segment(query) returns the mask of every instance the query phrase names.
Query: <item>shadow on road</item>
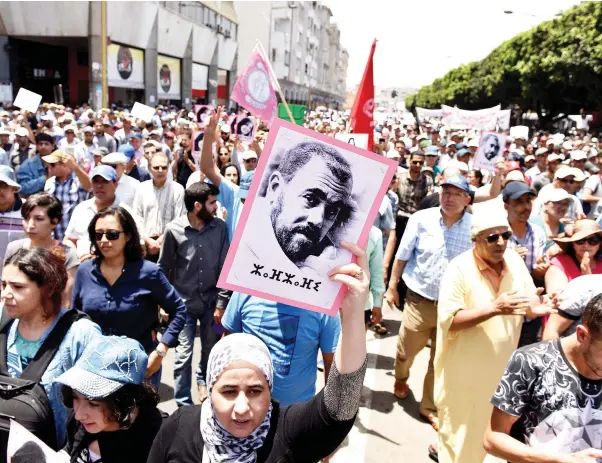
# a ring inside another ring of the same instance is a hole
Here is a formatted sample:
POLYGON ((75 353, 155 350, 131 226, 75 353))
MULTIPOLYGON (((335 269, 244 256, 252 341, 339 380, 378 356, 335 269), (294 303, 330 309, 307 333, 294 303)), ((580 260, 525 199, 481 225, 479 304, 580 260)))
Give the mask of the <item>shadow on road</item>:
POLYGON ((379 354, 371 353, 367 354, 368 361, 368 365, 374 365, 373 368, 383 370, 394 370, 394 365, 395 359, 391 357, 379 354))

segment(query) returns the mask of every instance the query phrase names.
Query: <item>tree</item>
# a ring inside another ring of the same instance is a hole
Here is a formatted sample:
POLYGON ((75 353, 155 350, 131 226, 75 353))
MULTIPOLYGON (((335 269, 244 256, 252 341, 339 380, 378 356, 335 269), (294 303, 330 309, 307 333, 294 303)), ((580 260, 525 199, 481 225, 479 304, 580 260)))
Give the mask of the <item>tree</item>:
POLYGON ((457 67, 406 98, 406 107, 414 103, 419 107, 436 108, 442 104, 455 105, 467 109, 478 109, 493 106, 500 103, 504 106, 518 105, 523 111, 528 110, 536 111, 544 122, 561 113, 576 113, 582 107, 588 110, 597 110, 602 104, 602 2, 584 2, 566 11, 561 17, 540 24, 529 31, 522 33, 503 43, 482 60, 457 67))

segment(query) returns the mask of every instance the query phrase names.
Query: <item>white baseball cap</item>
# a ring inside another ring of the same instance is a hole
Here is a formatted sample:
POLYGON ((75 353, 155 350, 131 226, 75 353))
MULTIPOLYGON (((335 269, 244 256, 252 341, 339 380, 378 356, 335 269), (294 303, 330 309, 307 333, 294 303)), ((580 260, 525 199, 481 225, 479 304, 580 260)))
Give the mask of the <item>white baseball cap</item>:
POLYGON ((119 152, 115 152, 105 155, 100 161, 104 164, 108 164, 112 165, 119 164, 127 164, 129 161, 128 157, 124 154, 119 152))

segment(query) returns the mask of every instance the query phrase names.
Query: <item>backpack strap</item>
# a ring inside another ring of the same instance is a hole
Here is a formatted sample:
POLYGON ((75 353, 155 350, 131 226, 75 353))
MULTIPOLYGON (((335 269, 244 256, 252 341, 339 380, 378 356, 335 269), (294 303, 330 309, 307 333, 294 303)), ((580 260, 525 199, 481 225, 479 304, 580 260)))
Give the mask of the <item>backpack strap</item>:
POLYGON ((0 375, 5 376, 10 376, 8 371, 7 360, 7 346, 8 334, 9 328, 12 323, 13 319, 10 319, 6 313, 6 309, 2 308, 2 313, 0 319, 0 375))
MULTIPOLYGON (((74 322, 84 315, 75 310, 70 310, 62 316, 46 339, 40 347, 34 358, 30 362, 22 373, 20 378, 36 382, 39 382, 58 350, 66 334, 74 322)), ((3 345, 6 350, 6 341, 0 347, 1 350, 3 345)), ((6 361, 6 354, 3 359, 6 361)))

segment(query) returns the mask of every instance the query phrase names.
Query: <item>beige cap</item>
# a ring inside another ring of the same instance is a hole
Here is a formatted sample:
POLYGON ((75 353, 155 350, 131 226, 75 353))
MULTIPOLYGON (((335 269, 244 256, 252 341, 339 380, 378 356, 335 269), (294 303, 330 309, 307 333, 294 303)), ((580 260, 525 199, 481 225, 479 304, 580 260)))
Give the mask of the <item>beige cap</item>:
POLYGON ((56 150, 49 155, 42 157, 42 160, 50 164, 67 162, 71 157, 70 155, 63 151, 59 150, 56 150))
POLYGON ((503 202, 497 198, 488 201, 477 203, 473 205, 471 234, 473 238, 483 231, 493 228, 500 227, 505 227, 510 228, 507 217, 507 213, 504 208, 503 202))

